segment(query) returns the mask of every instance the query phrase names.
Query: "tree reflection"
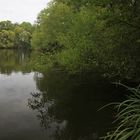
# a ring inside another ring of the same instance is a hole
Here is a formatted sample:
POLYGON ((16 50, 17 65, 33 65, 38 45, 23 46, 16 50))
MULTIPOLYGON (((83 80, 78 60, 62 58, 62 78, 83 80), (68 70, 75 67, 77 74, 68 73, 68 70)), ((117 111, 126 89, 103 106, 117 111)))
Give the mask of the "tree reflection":
POLYGON ((54 103, 53 99, 52 101, 48 100, 46 96, 42 95, 45 93, 31 93, 32 97, 32 98, 29 99, 28 102, 29 107, 33 109, 33 110, 37 110, 38 112, 37 118, 40 120, 40 125, 46 129, 49 127, 50 122, 53 122, 53 118, 48 115, 49 113, 49 108, 51 108, 54 103))
POLYGON ((113 119, 112 114, 113 113, 110 108, 108 108, 100 112, 96 111, 101 107, 106 104, 114 101, 121 97, 119 95, 121 89, 117 89, 116 87, 109 84, 109 82, 98 75, 94 76, 87 77, 69 76, 65 73, 56 71, 51 72, 46 74, 42 77, 35 76, 36 83, 38 88, 41 92, 37 93, 31 93, 32 97, 28 100, 29 107, 38 112, 37 116, 40 121, 42 127, 43 127, 52 135, 53 139, 58 140, 98 140, 100 136, 103 136, 108 130, 111 126, 111 123, 113 119))
POLYGON ((17 72, 22 71, 24 73, 29 72, 31 71, 29 67, 28 63, 30 59, 30 52, 27 50, 1 50, 0 53, 0 73, 9 75, 10 74, 13 72, 17 72))

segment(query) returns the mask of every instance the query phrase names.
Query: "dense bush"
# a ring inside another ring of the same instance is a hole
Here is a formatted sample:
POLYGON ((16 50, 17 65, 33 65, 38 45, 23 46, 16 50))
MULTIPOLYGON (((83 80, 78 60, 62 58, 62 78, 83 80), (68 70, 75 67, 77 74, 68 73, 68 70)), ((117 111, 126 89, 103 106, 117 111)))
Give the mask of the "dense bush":
POLYGON ((101 69, 104 76, 113 77, 120 79, 139 80, 138 78, 140 69, 138 68, 140 62, 139 51, 140 53, 139 46, 139 38, 140 34, 139 19, 140 19, 139 8, 140 2, 135 0, 133 1, 130 0, 126 2, 122 0, 118 1, 104 0, 82 0, 78 1, 60 0, 53 0, 48 7, 41 11, 37 19, 35 32, 33 34, 32 44, 32 48, 37 49, 41 49, 50 52, 48 56, 52 55, 51 56, 52 60, 46 63, 58 64, 64 67, 69 71, 73 73, 78 73, 82 71, 91 71, 96 68, 101 69))

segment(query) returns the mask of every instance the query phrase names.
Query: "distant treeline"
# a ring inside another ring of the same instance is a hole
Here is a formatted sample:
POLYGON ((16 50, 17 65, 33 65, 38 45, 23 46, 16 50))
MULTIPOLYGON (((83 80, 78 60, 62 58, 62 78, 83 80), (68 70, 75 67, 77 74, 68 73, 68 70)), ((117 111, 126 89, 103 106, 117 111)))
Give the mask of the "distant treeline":
POLYGON ((28 22, 24 22, 20 24, 16 23, 12 23, 11 21, 1 21, 0 24, 0 48, 26 48, 31 46, 31 41, 30 43, 31 39, 33 30, 34 29, 32 25, 28 22))

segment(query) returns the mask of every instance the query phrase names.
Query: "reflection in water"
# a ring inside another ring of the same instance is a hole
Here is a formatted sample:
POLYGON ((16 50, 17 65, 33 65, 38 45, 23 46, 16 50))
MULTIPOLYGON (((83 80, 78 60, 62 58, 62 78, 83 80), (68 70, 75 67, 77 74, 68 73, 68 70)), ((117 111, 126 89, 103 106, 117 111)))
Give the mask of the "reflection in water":
POLYGON ((39 92, 36 87, 36 84, 34 79, 34 75, 39 75, 35 72, 32 72, 32 69, 33 68, 29 67, 28 63, 31 58, 30 57, 30 53, 26 52, 27 51, 7 50, 0 50, 0 140, 46 140, 48 137, 46 133, 42 131, 39 124, 37 119, 36 118, 36 113, 30 110, 27 105, 28 101, 28 98, 30 98, 30 93, 33 92, 39 92))
POLYGON ((54 102, 47 99, 48 98, 42 98, 45 96, 40 93, 31 93, 32 97, 33 98, 28 100, 29 107, 33 109, 34 110, 36 110, 37 109, 39 113, 37 116, 37 118, 41 120, 40 125, 46 129, 53 120, 53 118, 48 115, 48 111, 51 106, 52 106, 54 102))
POLYGON ((15 71, 16 72, 20 72, 25 73, 30 72, 29 68, 27 66, 28 61, 29 63, 30 57, 30 53, 29 51, 21 50, 23 51, 19 50, 0 50, 0 73, 9 75, 10 74, 15 71))
POLYGON ((105 109, 101 111, 96 111, 101 107, 106 104, 114 101, 118 99, 122 89, 118 89, 112 85, 106 80, 99 76, 97 73, 89 76, 70 76, 64 72, 52 70, 52 71, 46 73, 42 73, 34 72, 30 64, 34 58, 36 56, 34 52, 30 53, 25 51, 9 50, 1 50, 0 53, 0 133, 0 140, 98 140, 100 136, 103 136, 112 126, 111 121, 112 123, 113 117, 112 107, 105 109))
POLYGON ((37 116, 40 121, 42 127, 44 127, 47 131, 51 130, 52 136, 54 140, 97 140, 107 132, 111 127, 111 123, 113 119, 113 113, 110 108, 105 109, 101 111, 98 111, 99 108, 106 104, 114 101, 118 99, 120 91, 106 80, 102 78, 98 75, 96 75, 89 77, 84 77, 69 76, 65 73, 54 71, 43 75, 45 76, 41 78, 36 75, 36 82, 38 89, 43 92, 36 93, 32 93, 32 98, 30 98, 28 103, 30 108, 39 112, 37 116))

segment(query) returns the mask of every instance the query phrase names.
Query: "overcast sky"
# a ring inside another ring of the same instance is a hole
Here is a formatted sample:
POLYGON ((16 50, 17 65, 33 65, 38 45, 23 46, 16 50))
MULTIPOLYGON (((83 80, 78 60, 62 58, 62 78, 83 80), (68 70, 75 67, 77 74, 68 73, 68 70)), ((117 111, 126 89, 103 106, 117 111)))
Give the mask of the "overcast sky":
POLYGON ((51 0, 0 0, 0 21, 7 20, 11 20, 13 22, 19 22, 21 23, 23 21, 27 21, 33 23, 35 21, 38 14, 42 9, 46 7, 47 3, 51 0))

